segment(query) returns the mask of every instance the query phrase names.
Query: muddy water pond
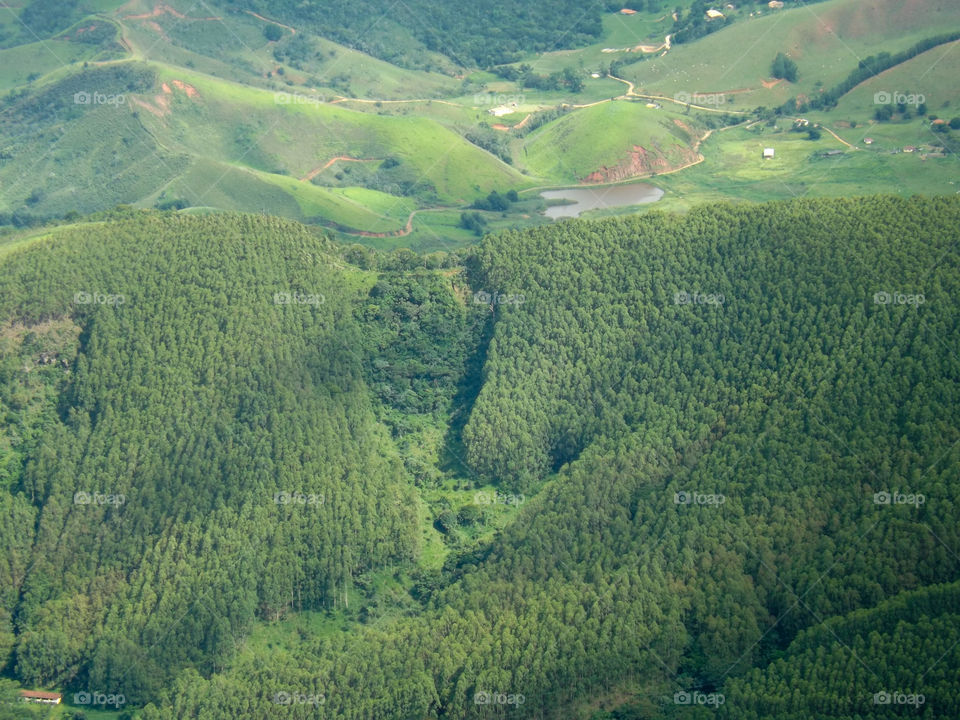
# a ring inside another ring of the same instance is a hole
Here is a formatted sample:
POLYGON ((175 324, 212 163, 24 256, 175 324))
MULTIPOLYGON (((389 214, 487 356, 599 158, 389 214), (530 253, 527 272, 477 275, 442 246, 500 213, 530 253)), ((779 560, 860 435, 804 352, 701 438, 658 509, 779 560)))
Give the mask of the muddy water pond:
POLYGON ((629 183, 629 184, 605 186, 593 186, 542 191, 539 195, 547 200, 567 200, 570 204, 554 205, 547 208, 545 214, 552 219, 576 217, 589 210, 610 208, 650 203, 658 201, 664 194, 663 190, 647 183, 629 183))

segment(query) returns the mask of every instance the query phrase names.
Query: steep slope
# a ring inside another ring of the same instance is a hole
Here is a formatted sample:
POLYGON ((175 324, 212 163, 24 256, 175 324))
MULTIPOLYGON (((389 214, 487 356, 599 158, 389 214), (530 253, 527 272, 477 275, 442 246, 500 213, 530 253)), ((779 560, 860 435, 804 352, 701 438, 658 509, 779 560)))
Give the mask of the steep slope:
POLYGON ((417 517, 412 486, 383 427, 376 424, 357 349, 359 334, 350 309, 369 279, 332 270, 326 242, 285 221, 244 216, 190 218, 152 217, 65 229, 6 257, 2 273, 4 464, 4 571, 2 657, 25 683, 39 686, 69 684, 77 688, 117 688, 132 704, 153 699, 184 665, 213 671, 257 617, 277 619, 290 609, 344 606, 354 574, 417 556, 417 517), (11 622, 16 629, 16 647, 10 647, 11 622))

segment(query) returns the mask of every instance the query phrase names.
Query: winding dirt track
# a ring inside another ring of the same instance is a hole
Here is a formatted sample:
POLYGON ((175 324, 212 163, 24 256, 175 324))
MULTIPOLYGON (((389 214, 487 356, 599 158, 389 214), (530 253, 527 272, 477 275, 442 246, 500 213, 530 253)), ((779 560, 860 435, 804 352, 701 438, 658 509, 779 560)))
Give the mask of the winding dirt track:
POLYGON ((828 133, 838 141, 847 147, 856 150, 861 149, 857 147, 844 140, 840 137, 832 130, 822 125, 820 125, 818 129, 821 129, 828 133))
POLYGON ((342 230, 347 234, 365 237, 379 238, 394 237, 403 237, 409 235, 412 231, 414 216, 421 210, 415 210, 409 216, 405 226, 401 230, 377 233, 367 231, 353 230, 342 230))
POLYGON ((281 27, 290 31, 292 35, 296 35, 296 30, 294 28, 274 20, 272 20, 247 9, 246 12, 262 21, 281 27))
POLYGON ((624 83, 628 86, 627 92, 617 98, 610 99, 584 105, 575 105, 572 107, 579 108, 590 107, 614 100, 634 98, 663 101, 693 108, 704 111, 711 112, 735 115, 749 115, 749 113, 744 111, 737 111, 726 109, 712 108, 683 102, 671 97, 656 95, 641 94, 636 92, 634 83, 619 77, 608 75, 607 77, 618 81, 624 83))

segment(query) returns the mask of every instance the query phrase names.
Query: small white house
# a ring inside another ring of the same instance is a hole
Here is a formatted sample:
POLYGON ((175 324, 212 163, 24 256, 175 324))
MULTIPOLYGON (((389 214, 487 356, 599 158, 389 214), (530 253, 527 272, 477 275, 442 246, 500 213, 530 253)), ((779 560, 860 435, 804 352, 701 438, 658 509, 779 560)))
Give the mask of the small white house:
POLYGON ((711 19, 715 19, 724 17, 723 13, 715 9, 711 8, 711 9, 706 10, 706 16, 711 19))
POLYGON ((503 105, 490 109, 489 114, 499 117, 517 112, 518 106, 515 102, 508 105, 503 105))
POLYGON ((19 694, 22 702, 27 702, 51 705, 59 705, 61 701, 62 697, 60 693, 44 691, 24 690, 20 690, 19 694))
POLYGON ((775 152, 773 148, 763 148, 763 159, 773 159, 775 155, 775 152))

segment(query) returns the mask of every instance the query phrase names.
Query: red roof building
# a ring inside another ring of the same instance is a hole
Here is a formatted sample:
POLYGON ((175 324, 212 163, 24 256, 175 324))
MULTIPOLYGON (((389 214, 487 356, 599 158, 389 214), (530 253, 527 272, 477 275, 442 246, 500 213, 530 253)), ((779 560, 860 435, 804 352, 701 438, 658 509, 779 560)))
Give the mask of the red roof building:
POLYGON ((55 705, 60 704, 62 697, 60 693, 44 691, 26 690, 20 690, 21 701, 55 705))

